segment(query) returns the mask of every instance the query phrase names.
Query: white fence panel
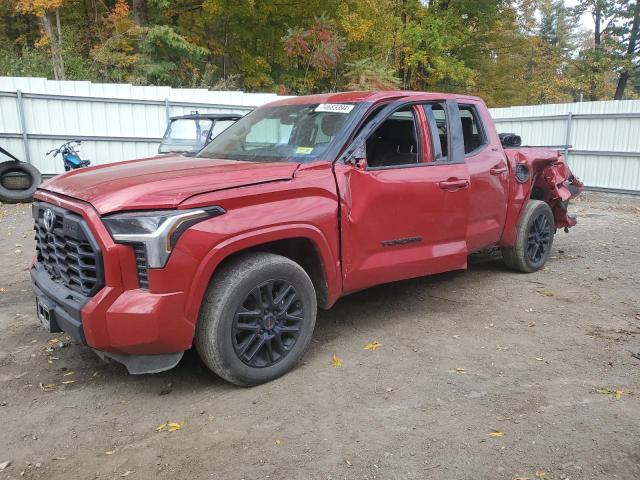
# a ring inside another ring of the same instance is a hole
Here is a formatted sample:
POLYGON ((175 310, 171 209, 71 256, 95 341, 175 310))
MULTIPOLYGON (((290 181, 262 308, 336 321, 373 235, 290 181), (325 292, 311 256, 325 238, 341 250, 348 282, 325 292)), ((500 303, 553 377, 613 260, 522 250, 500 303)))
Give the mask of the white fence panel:
POLYGON ((39 78, 0 77, 0 144, 15 155, 34 164, 44 174, 54 174, 63 172, 62 159, 46 157, 46 152, 69 140, 76 139, 83 140, 81 151, 83 158, 88 158, 96 165, 155 155, 170 116, 184 115, 196 111, 203 113, 246 113, 255 107, 279 98, 276 94, 248 94, 241 92, 221 92, 202 89, 175 89, 168 87, 146 87, 121 84, 94 84, 90 82, 66 81, 51 81, 39 78), (27 137, 26 149, 23 140, 27 137))

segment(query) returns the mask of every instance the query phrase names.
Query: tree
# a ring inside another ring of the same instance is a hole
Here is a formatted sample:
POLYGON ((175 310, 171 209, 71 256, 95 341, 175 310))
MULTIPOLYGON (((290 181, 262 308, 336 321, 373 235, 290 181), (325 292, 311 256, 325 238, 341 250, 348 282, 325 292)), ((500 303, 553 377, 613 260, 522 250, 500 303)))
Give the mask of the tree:
POLYGON ((623 55, 623 65, 620 72, 614 96, 614 99, 620 100, 624 97, 624 93, 628 82, 631 77, 640 67, 638 63, 638 54, 640 50, 639 39, 638 37, 640 28, 640 2, 636 0, 635 2, 629 2, 628 6, 627 15, 628 19, 626 27, 623 27, 621 33, 623 45, 626 43, 626 48, 623 55))
POLYGON ((63 0, 18 0, 16 7, 17 11, 23 14, 30 14, 36 16, 41 23, 43 31, 43 35, 36 45, 41 46, 49 45, 54 77, 57 80, 65 80, 65 70, 64 61, 62 55, 62 32, 60 16, 60 10, 63 0))
POLYGON ((351 90, 389 90, 398 88, 401 82, 399 78, 395 75, 393 69, 381 62, 370 58, 364 58, 352 63, 346 63, 347 70, 345 76, 347 82, 346 89, 351 90))
POLYGON ((627 85, 640 85, 638 0, 579 0, 577 8, 569 9, 561 0, 276 0, 0 0, 0 75, 35 75, 64 78, 194 87, 223 88, 301 94, 349 89, 403 88, 407 89, 463 92, 483 96, 491 106, 570 101, 585 96, 589 99, 626 98, 635 94, 627 85), (576 28, 576 17, 590 11, 597 27, 587 35, 576 28))
POLYGON ((334 23, 324 15, 314 18, 313 24, 307 29, 299 28, 289 29, 282 39, 284 49, 288 57, 294 60, 297 67, 304 70, 303 85, 309 91, 314 90, 318 83, 333 73, 340 59, 344 46, 344 40, 337 32, 334 23), (309 73, 315 73, 311 79, 309 73))

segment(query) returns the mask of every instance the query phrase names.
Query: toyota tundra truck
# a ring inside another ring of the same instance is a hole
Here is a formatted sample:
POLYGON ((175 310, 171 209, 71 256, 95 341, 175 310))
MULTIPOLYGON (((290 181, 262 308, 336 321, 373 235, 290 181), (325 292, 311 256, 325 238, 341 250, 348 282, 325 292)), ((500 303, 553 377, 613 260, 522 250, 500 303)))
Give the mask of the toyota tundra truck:
POLYGON ((512 135, 502 144, 485 104, 480 98, 451 94, 393 91, 338 93, 287 98, 259 107, 225 130, 195 156, 161 156, 72 171, 48 181, 37 190, 32 210, 35 223, 37 255, 30 271, 39 320, 52 332, 63 331, 105 358, 123 363, 131 374, 159 372, 176 366, 187 349, 195 347, 206 366, 224 379, 245 387, 273 380, 292 369, 307 349, 314 329, 317 308, 328 309, 342 296, 379 284, 466 268, 468 256, 478 251, 500 251, 508 269, 531 273, 546 265, 556 230, 574 226, 577 220, 567 212, 569 202, 583 187, 556 150, 520 146, 512 135))

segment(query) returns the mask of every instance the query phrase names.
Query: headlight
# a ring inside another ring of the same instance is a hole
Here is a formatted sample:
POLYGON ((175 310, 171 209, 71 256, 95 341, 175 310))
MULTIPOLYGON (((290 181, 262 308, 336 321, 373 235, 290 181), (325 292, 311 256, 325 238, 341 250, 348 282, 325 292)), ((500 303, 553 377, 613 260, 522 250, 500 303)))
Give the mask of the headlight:
POLYGON ((164 267, 173 247, 182 233, 191 226, 205 219, 221 215, 226 211, 220 207, 209 207, 204 209, 190 210, 173 210, 142 212, 122 213, 103 217, 102 220, 114 239, 118 243, 139 243, 145 246, 148 268, 160 268, 164 267))

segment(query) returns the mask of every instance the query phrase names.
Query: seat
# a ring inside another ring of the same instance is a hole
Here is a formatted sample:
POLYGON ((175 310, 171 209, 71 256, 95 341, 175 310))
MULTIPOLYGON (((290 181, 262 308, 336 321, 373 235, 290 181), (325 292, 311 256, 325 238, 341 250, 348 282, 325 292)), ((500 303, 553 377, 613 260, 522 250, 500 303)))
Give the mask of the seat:
POLYGON ((407 120, 389 119, 378 130, 374 136, 370 138, 367 145, 368 161, 368 166, 373 167, 396 166, 418 163, 417 144, 415 137, 415 132, 413 120, 407 120))
POLYGON ((465 149, 465 153, 469 153, 473 151, 480 146, 480 137, 478 133, 474 134, 474 119, 471 117, 462 116, 461 119, 464 142, 465 149))

